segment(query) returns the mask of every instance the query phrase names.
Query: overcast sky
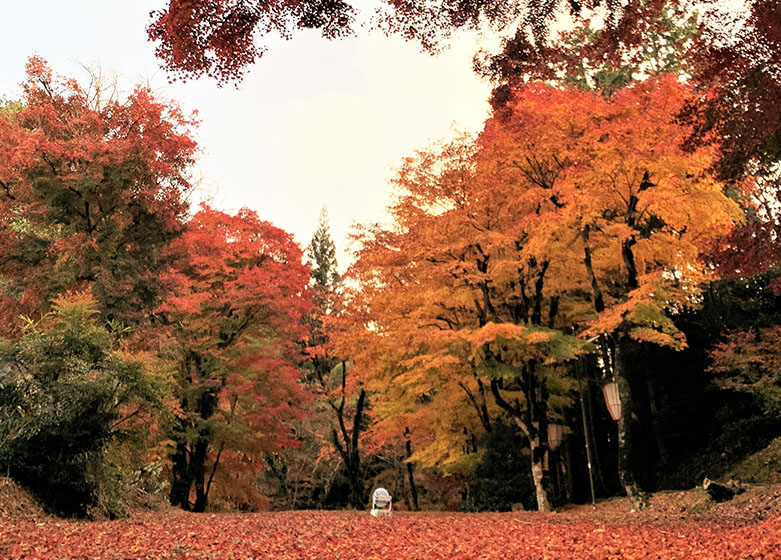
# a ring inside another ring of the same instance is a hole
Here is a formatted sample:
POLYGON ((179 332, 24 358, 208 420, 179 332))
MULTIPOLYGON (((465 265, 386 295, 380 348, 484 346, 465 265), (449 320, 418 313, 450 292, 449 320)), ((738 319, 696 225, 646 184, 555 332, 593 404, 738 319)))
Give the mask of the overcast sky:
POLYGON ((479 130, 486 117, 490 87, 471 72, 471 59, 478 45, 473 35, 461 36, 445 54, 435 57, 420 53, 418 46, 376 34, 360 33, 358 38, 329 42, 312 33, 296 35, 292 41, 270 41, 268 53, 251 70, 238 89, 232 86, 220 88, 208 80, 170 85, 164 72, 160 71, 144 32, 151 10, 163 7, 165 0, 38 0, 30 2, 14 2, 3 7, 3 32, 0 36, 0 97, 18 97, 27 58, 34 53, 48 60, 58 74, 85 79, 83 66, 100 66, 105 73, 115 73, 126 91, 138 83, 151 82, 159 97, 177 99, 186 111, 197 110, 202 123, 197 136, 202 151, 195 172, 200 187, 195 200, 207 198, 219 209, 232 211, 247 205, 262 217, 293 233, 303 247, 309 243, 322 204, 328 207, 333 234, 344 266, 347 230, 352 223, 379 220, 388 201, 388 180, 401 159, 432 141, 450 136, 454 127, 463 130, 479 130))

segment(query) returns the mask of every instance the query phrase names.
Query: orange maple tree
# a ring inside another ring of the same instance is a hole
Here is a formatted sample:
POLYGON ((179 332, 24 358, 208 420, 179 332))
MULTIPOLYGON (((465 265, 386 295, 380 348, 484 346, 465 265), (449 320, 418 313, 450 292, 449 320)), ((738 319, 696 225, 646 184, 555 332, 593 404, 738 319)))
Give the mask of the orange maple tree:
MULTIPOLYGON (((352 273, 361 284, 354 303, 356 326, 346 343, 353 346, 354 363, 384 397, 376 409, 387 422, 410 428, 417 450, 409 460, 428 466, 442 464, 453 470, 467 469, 474 460, 474 435, 490 431, 500 408, 508 412, 529 439, 532 450, 531 465, 540 509, 550 509, 546 486, 547 422, 567 400, 567 389, 561 363, 582 345, 578 340, 550 327, 557 315, 557 291, 542 292, 550 261, 525 243, 522 224, 516 219, 522 206, 532 213, 535 204, 511 189, 495 189, 475 158, 474 149, 466 139, 420 155, 405 162, 397 181, 402 196, 392 210, 397 226, 395 230, 369 229, 363 235, 363 247, 352 273)), ((399 428, 386 433, 402 433, 399 428)))
POLYGON ((680 348, 686 343, 670 317, 684 307, 696 305, 700 285, 714 275, 699 259, 700 252, 729 230, 741 213, 709 173, 717 150, 707 145, 689 153, 680 148, 689 131, 674 118, 691 93, 673 77, 665 77, 625 90, 609 101, 598 94, 530 84, 516 91, 510 103, 495 112, 475 145, 463 141, 420 154, 404 163, 398 178, 399 200, 391 209, 395 227, 367 229, 353 272, 360 286, 356 293, 356 328, 351 332, 355 363, 386 397, 381 415, 417 417, 428 439, 414 459, 436 462, 456 460, 464 454, 463 431, 490 430, 492 416, 506 412, 530 440, 532 471, 540 510, 550 508, 546 487, 547 424, 567 405, 572 386, 565 363, 588 348, 570 332, 599 343, 607 374, 618 378, 626 406, 620 423, 623 484, 629 494, 638 494, 626 464, 629 446, 626 441, 631 402, 621 363, 621 347, 631 339, 680 348))
MULTIPOLYGON (((583 265, 576 268, 590 287, 592 308, 599 315, 582 334, 596 338, 602 352, 606 375, 616 377, 624 405, 619 422, 619 473, 624 489, 634 497, 638 493, 629 468, 631 397, 623 369, 623 347, 632 339, 682 349, 686 341, 671 319, 676 312, 698 304, 698 294, 704 282, 714 278, 713 269, 699 258, 711 245, 727 235, 741 215, 736 204, 724 195, 724 186, 713 178, 710 171, 719 153, 712 144, 688 150, 682 147, 691 133, 691 124, 683 125, 675 118, 693 95, 675 76, 662 76, 622 90, 608 101, 596 94, 523 87, 506 107, 498 111, 498 138, 510 130, 511 142, 527 152, 542 152, 555 159, 556 181, 552 188, 548 216, 557 231, 569 231, 572 239, 579 239, 583 265)), ((528 159, 520 172, 528 175, 535 171, 528 159)))

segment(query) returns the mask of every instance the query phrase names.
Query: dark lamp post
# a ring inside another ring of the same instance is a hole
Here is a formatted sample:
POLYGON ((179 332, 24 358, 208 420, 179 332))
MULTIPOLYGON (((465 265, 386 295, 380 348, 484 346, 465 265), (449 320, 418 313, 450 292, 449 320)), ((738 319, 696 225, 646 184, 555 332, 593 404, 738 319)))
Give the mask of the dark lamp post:
POLYGON ((618 386, 616 382, 609 382, 602 387, 603 393, 610 415, 614 421, 618 421, 621 416, 621 402, 619 397, 618 386))

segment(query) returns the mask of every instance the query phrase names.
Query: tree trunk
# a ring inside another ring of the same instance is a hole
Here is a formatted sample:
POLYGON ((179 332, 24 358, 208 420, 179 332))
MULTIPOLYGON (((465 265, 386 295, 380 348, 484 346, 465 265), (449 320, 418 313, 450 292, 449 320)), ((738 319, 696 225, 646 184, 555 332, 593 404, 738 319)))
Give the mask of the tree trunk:
POLYGON ((582 227, 581 234, 584 250, 584 263, 588 276, 592 290, 594 308, 599 314, 605 310, 604 298, 600 287, 593 269, 590 239, 590 225, 587 224, 582 227))
POLYGON ((171 504, 190 510, 189 497, 191 488, 195 485, 196 501, 191 510, 199 512, 204 512, 208 504, 208 488, 206 484, 206 462, 212 434, 211 430, 205 422, 213 416, 218 406, 218 397, 221 385, 218 380, 201 381, 208 378, 209 369, 208 362, 203 356, 191 351, 185 357, 181 365, 181 381, 183 394, 180 398, 181 410, 188 414, 188 419, 179 418, 173 429, 172 439, 177 441, 176 449, 171 455, 173 465, 170 498, 171 504), (198 436, 192 441, 187 435, 193 428, 197 429, 198 436), (186 396, 193 388, 197 388, 196 395, 186 396))
POLYGON ((652 381, 648 375, 645 375, 645 378, 649 402, 649 406, 651 413, 651 418, 654 436, 662 465, 667 465, 669 462, 669 453, 662 435, 662 427, 660 423, 660 414, 656 400, 656 393, 652 381))
POLYGON ((622 242, 622 257, 627 270, 627 286, 629 290, 635 290, 638 286, 638 273, 634 257, 632 248, 635 243, 634 237, 631 238, 622 242))
POLYGON ((350 492, 350 503, 355 509, 362 510, 366 508, 366 498, 364 495, 364 488, 363 479, 361 475, 361 469, 360 460, 356 457, 349 468, 350 492))
POLYGON ((527 409, 522 409, 518 400, 513 403, 508 402, 501 394, 501 379, 491 379, 490 386, 496 404, 511 415, 519 427, 528 439, 531 451, 531 468, 537 501, 538 511, 548 512, 552 510, 548 496, 548 479, 545 462, 548 449, 547 440, 547 393, 541 386, 540 402, 535 402, 533 396, 534 390, 528 386, 525 395, 527 402, 527 409))
POLYGON ((171 456, 172 464, 172 479, 169 497, 170 502, 173 506, 177 506, 186 510, 190 510, 189 497, 193 481, 188 462, 188 448, 186 442, 177 442, 176 449, 171 456))
POLYGON ((346 401, 345 386, 345 381, 343 376, 342 385, 342 394, 339 406, 331 405, 336 415, 340 430, 332 429, 332 440, 343 461, 350 487, 348 502, 357 509, 365 509, 366 504, 359 449, 359 439, 366 398, 366 389, 361 389, 356 405, 356 410, 351 430, 348 431, 345 421, 344 406, 346 401))
MULTIPOLYGON (((412 504, 414 508, 414 511, 419 511, 418 493, 414 477, 414 464, 408 461, 406 463, 408 480, 412 499, 412 504)), ((406 441, 405 444, 406 456, 408 460, 412 455, 412 448, 409 429, 408 426, 405 430, 406 441)))
POLYGON ((540 438, 529 438, 531 451, 531 468, 537 502, 538 511, 543 512, 548 512, 552 511, 547 489, 548 483, 545 465, 545 459, 547 452, 547 446, 541 445, 540 438))
POLYGON ((208 497, 205 485, 205 478, 206 470, 205 466, 208 448, 208 439, 205 437, 199 437, 191 454, 190 464, 196 495, 196 499, 192 511, 201 513, 206 511, 208 503, 208 497))
POLYGON ((571 444, 571 440, 567 440, 563 445, 564 465, 563 469, 564 471, 564 486, 566 494, 567 503, 573 502, 575 498, 575 491, 574 464, 572 457, 571 444))
POLYGON ((406 474, 406 470, 403 461, 399 463, 398 475, 394 482, 394 487, 397 488, 401 486, 403 498, 405 504, 408 511, 412 511, 413 507, 410 498, 410 492, 407 491, 406 474))
POLYGON ((640 511, 647 505, 645 496, 641 492, 634 479, 631 467, 631 436, 632 402, 630 385, 625 375, 622 345, 626 342, 621 337, 616 341, 615 350, 615 356, 614 373, 618 387, 619 397, 621 404, 621 414, 618 421, 618 472, 621 485, 632 503, 631 512, 640 511))
POLYGON ((361 389, 356 405, 356 411, 353 423, 351 438, 351 483, 353 500, 352 501, 354 507, 361 510, 365 508, 366 498, 364 495, 364 487, 361 469, 361 464, 359 450, 359 438, 361 430, 361 426, 366 397, 366 393, 365 389, 361 389))

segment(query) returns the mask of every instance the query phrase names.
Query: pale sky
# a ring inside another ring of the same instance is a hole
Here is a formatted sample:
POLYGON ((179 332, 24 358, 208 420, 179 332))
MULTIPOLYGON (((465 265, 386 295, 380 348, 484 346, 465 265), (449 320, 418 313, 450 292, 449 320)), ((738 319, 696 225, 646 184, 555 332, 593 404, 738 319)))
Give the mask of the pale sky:
POLYGON ((271 40, 269 51, 250 71, 238 88, 229 85, 220 89, 209 80, 169 85, 153 54, 153 45, 146 40, 145 30, 151 10, 164 7, 165 0, 38 0, 12 3, 3 7, 3 32, 0 36, 0 97, 18 98, 27 58, 36 53, 48 61, 56 73, 86 81, 87 75, 82 66, 100 66, 104 73, 116 73, 121 87, 129 91, 135 84, 150 82, 160 98, 177 100, 187 113, 197 109, 202 123, 197 136, 201 152, 195 172, 199 188, 195 200, 208 199, 219 209, 233 211, 243 206, 256 210, 261 217, 292 233, 303 247, 309 243, 322 204, 327 205, 341 266, 346 264, 346 233, 352 223, 379 220, 389 200, 388 180, 403 158, 435 140, 451 136, 453 129, 479 131, 487 115, 490 87, 471 71, 471 59, 478 45, 475 35, 464 35, 454 41, 451 49, 436 57, 420 53, 417 45, 360 31, 358 38, 328 42, 315 33, 297 34, 292 41, 271 40))

